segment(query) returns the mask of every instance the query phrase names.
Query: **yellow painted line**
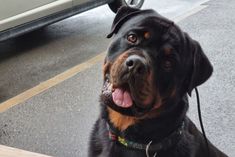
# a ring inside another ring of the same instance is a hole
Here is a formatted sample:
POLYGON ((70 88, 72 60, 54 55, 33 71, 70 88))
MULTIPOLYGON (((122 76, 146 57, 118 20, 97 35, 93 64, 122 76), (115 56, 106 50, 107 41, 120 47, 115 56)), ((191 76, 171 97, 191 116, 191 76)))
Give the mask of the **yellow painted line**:
POLYGON ((37 95, 54 86, 72 77, 78 73, 79 73, 91 67, 104 59, 105 55, 105 52, 102 53, 92 58, 87 61, 75 66, 60 74, 59 74, 52 78, 43 82, 36 86, 32 88, 27 90, 24 92, 12 98, 11 98, 0 104, 0 113, 5 111, 12 107, 25 101, 36 95, 37 95))

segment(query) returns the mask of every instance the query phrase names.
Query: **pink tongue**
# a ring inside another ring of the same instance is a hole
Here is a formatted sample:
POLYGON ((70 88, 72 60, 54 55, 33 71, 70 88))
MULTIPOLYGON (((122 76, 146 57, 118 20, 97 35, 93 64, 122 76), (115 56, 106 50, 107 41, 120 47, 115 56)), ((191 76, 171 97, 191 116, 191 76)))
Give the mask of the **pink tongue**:
POLYGON ((121 90, 123 89, 118 88, 117 89, 116 88, 112 94, 113 100, 115 104, 121 107, 126 108, 131 107, 133 103, 132 99, 131 98, 130 93, 126 91, 121 90))

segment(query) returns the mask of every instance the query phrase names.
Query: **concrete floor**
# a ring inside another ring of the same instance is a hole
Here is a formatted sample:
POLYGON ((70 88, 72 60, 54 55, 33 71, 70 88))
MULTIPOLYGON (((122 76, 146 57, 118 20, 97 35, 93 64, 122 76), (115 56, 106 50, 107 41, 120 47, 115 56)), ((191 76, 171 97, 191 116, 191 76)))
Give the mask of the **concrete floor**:
MULTIPOLYGON (((86 156, 87 145, 87 141, 92 125, 97 117, 99 112, 98 99, 102 82, 101 68, 102 62, 99 62, 92 67, 26 101, 0 114, 0 143, 11 146, 37 152, 60 157, 86 156)), ((0 80, 0 99, 2 102, 72 67, 106 50, 109 41, 105 37, 109 30, 114 14, 110 12, 106 6, 103 6, 87 12, 18 38, 0 44, 1 49, 0 70, 1 75, 0 80), (95 15, 102 15, 98 17, 95 15)), ((235 44, 233 40, 235 35, 235 30, 234 26, 235 22, 234 14, 235 10, 234 6, 235 2, 227 0, 222 2, 218 0, 215 0, 205 3, 208 7, 193 15, 177 23, 194 38, 199 41, 214 66, 214 74, 203 86, 199 88, 201 97, 202 111, 204 121, 207 134, 209 138, 213 143, 230 156, 235 156, 235 125, 234 88, 235 73, 234 56, 235 44)), ((170 1, 149 1, 145 4, 144 8, 148 8, 152 7, 164 15, 173 19, 181 15, 186 13, 202 3, 202 1, 191 0, 189 1, 178 0, 170 1)), ((190 100, 191 105, 189 115, 198 125, 195 99, 194 94, 190 100)))

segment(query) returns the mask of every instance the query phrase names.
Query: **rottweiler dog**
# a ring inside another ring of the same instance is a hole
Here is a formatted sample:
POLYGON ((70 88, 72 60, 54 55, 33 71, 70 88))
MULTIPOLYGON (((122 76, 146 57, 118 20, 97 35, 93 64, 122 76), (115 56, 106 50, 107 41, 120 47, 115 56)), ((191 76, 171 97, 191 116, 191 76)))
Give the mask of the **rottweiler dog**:
POLYGON ((208 144, 194 124, 186 115, 188 108, 188 102, 187 95, 191 95, 192 90, 206 81, 211 75, 213 70, 212 66, 198 42, 192 39, 188 34, 184 32, 172 21, 160 15, 153 10, 142 10, 126 7, 122 7, 118 12, 113 22, 112 28, 108 38, 113 37, 106 56, 103 67, 104 82, 100 99, 101 112, 99 117, 95 124, 91 135, 89 149, 89 157, 226 157, 226 155, 219 150, 208 141, 208 144))

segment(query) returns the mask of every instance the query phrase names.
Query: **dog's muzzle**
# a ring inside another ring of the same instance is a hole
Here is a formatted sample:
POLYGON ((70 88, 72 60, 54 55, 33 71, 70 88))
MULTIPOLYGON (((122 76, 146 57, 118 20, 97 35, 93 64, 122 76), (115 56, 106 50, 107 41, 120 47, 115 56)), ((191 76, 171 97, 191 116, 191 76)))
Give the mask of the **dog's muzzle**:
POLYGON ((117 58, 112 64, 111 68, 104 74, 107 76, 105 80, 103 89, 102 91, 101 100, 108 106, 119 112, 129 115, 141 115, 147 112, 153 107, 156 102, 155 97, 154 86, 152 82, 151 67, 150 61, 147 55, 144 51, 135 51, 131 50, 124 53, 117 58))

